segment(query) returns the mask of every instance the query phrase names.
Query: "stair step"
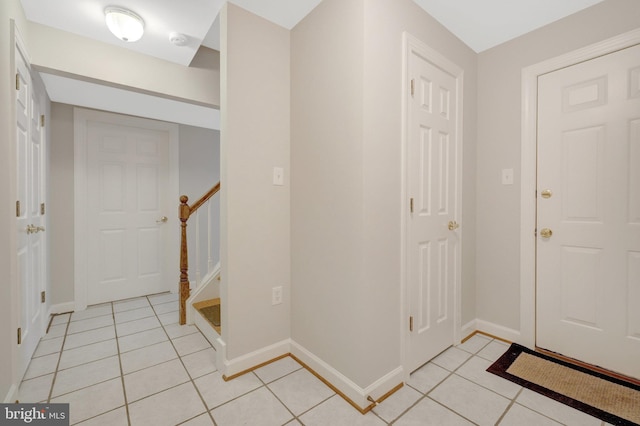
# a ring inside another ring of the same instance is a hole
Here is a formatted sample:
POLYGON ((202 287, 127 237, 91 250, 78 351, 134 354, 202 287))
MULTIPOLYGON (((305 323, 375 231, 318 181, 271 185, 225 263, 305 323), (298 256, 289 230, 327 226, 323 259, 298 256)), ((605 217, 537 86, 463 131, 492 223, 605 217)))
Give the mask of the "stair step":
POLYGON ((199 310, 207 320, 215 326, 220 326, 220 304, 202 308, 199 310))
POLYGON ((220 310, 220 298, 208 300, 196 303, 192 306, 213 326, 216 331, 220 332, 221 321, 220 310))

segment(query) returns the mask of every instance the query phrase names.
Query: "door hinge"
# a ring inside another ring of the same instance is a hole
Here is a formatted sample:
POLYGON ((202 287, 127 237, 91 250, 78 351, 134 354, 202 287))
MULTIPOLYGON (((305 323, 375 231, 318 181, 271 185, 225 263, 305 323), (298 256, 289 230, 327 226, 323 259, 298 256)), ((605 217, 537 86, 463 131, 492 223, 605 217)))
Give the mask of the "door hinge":
POLYGON ((410 198, 410 213, 413 213, 414 211, 414 199, 412 198, 410 198))
POLYGON ((410 86, 411 96, 414 96, 415 90, 415 79, 411 79, 410 86))
POLYGON ((16 200, 16 217, 20 217, 21 215, 21 207, 19 199, 17 202, 16 200))
POLYGON ((22 342, 21 328, 18 328, 17 331, 17 343, 19 346, 22 342))
POLYGON ((45 303, 46 301, 46 293, 47 292, 43 291, 41 293, 41 303, 45 303))
POLYGON ((537 237, 537 228, 534 228, 534 236, 537 237))
POLYGON ((45 211, 46 211, 45 207, 45 203, 41 203, 40 208, 40 213, 41 215, 45 215, 45 211))
POLYGON ((20 88, 20 74, 18 73, 16 73, 16 90, 19 90, 20 88))
POLYGON ((409 331, 412 332, 413 330, 413 316, 410 316, 409 321, 409 331))
POLYGON ((41 127, 44 127, 45 125, 45 115, 41 115, 40 118, 40 123, 41 127))

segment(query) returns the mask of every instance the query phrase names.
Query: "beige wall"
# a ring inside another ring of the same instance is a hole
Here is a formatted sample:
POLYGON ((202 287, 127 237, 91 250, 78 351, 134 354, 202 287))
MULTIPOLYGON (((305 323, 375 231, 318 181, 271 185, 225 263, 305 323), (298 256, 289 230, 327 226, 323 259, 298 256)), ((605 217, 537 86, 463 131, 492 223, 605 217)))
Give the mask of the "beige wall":
POLYGON ((131 90, 214 107, 220 106, 219 85, 210 83, 219 81, 219 68, 208 68, 217 65, 216 53, 207 49, 198 52, 198 56, 194 61, 194 67, 186 67, 109 44, 100 42, 29 21, 28 28, 32 66, 50 73, 73 77, 131 90))
POLYGON ((477 218, 477 318, 517 331, 520 327, 520 271, 519 266, 520 234, 520 190, 521 72, 523 68, 605 39, 640 26, 640 3, 636 0, 608 0, 569 17, 480 54, 478 60, 478 89, 477 218), (502 168, 514 168, 515 182, 514 186, 501 186, 500 179, 502 168))
POLYGON ((221 213, 222 321, 225 325, 222 330, 227 349, 227 359, 232 360, 286 339, 290 338, 290 263, 289 140, 290 110, 289 31, 227 3, 221 11, 221 213), (284 167, 285 186, 272 186, 273 166, 284 167), (272 287, 283 286, 283 304, 271 306, 272 287))
POLYGON ((48 236, 51 249, 49 270, 52 289, 50 298, 53 305, 74 302, 74 206, 74 128, 73 107, 65 104, 52 103, 50 123, 51 132, 50 147, 50 171, 49 202, 50 224, 48 236))
POLYGON ((325 0, 293 30, 292 40, 292 338, 363 389, 402 364, 401 337, 404 321, 400 316, 402 303, 400 290, 401 192, 401 142, 402 32, 406 30, 449 58, 465 70, 463 219, 465 244, 463 250, 463 319, 469 321, 475 317, 474 269, 475 153, 476 55, 410 0, 325 0))
MULTIPOLYGON (((291 126, 292 196, 292 339, 361 386, 367 379, 367 363, 378 354, 367 355, 362 334, 365 317, 362 313, 371 294, 364 293, 363 282, 364 223, 363 212, 364 193, 363 170, 363 116, 364 4, 358 0, 325 0, 292 30, 292 79, 291 83, 292 103, 291 126)), ((371 324, 371 328, 386 327, 385 320, 398 321, 385 309, 380 314, 379 322, 371 324)), ((381 334, 386 339, 394 337, 381 334)))

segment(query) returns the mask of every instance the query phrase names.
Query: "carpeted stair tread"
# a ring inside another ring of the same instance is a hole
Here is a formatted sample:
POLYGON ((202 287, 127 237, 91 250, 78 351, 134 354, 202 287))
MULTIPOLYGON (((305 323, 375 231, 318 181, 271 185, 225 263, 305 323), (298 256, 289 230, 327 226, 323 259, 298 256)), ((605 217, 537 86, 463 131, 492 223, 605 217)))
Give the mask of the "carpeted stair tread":
POLYGON ((213 326, 218 327, 221 325, 220 314, 220 304, 210 306, 202 307, 198 309, 201 313, 213 326))

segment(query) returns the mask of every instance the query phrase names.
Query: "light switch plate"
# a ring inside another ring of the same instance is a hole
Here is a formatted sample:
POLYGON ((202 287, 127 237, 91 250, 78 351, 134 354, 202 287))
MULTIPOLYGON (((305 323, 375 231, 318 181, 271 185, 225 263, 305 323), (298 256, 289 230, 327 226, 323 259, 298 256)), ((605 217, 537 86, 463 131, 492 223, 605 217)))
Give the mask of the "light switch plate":
POLYGON ((514 169, 503 169, 502 172, 502 184, 505 185, 511 185, 514 183, 513 170, 514 169))
POLYGON ((281 304, 283 300, 283 289, 282 285, 277 287, 273 287, 272 290, 272 305, 274 305, 281 304))
POLYGON ((274 167, 273 170, 273 185, 282 186, 284 185, 284 171, 282 167, 274 167))

